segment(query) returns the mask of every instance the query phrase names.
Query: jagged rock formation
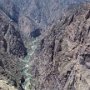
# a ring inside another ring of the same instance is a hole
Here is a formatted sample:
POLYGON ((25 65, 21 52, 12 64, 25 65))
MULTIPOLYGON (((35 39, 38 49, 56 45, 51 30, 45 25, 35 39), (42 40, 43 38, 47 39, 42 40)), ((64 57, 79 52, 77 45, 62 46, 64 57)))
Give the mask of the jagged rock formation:
POLYGON ((16 23, 10 21, 10 18, 4 14, 5 13, 1 11, 0 16, 0 28, 1 26, 0 31, 0 45, 2 49, 6 49, 3 51, 6 51, 11 54, 19 56, 24 56, 28 53, 26 53, 26 49, 21 38, 18 28, 16 24, 16 23))
POLYGON ((24 57, 27 53, 27 51, 24 45, 19 32, 17 24, 15 22, 11 22, 13 21, 1 10, 0 11, 0 90, 11 90, 12 90, 13 87, 13 89, 14 90, 14 87, 14 85, 17 89, 18 88, 20 87, 19 83, 20 84, 21 73, 20 69, 21 71, 21 65, 20 65, 21 63, 19 59, 19 57, 24 57), (3 84, 6 85, 6 86, 7 87, 1 85, 3 84), (8 84, 13 85, 13 86, 10 86, 8 84), (7 83, 8 81, 7 86, 6 83, 6 81, 7 83), (12 88, 10 89, 10 87, 12 88))
POLYGON ((66 13, 65 14, 66 16, 62 18, 58 23, 53 26, 51 30, 47 30, 39 39, 41 39, 40 44, 37 51, 36 52, 36 58, 34 55, 34 62, 32 66, 32 70, 29 72, 32 72, 32 79, 33 77, 32 85, 32 89, 30 90, 89 90, 90 88, 90 2, 89 4, 85 4, 75 8, 76 7, 72 7, 72 9, 68 9, 66 13))
MULTIPOLYGON (((90 88, 90 75, 89 71, 90 67, 90 4, 80 4, 80 2, 83 2, 87 0, 31 0, 0 0, 0 32, 0 83, 1 83, 5 84, 5 89, 10 87, 11 86, 10 90, 14 89, 23 90, 23 86, 26 90, 28 89, 35 90, 89 90, 90 88), (69 4, 74 4, 72 3, 76 3, 75 5, 71 5, 68 9, 64 10, 69 4), (28 56, 27 53, 27 49, 26 49, 24 44, 25 44, 27 43, 28 52, 28 56), (51 29, 44 30, 49 26, 51 29), (21 75, 22 72, 25 76, 25 77, 21 75), (22 60, 20 60, 24 57, 26 57, 22 60), (57 20, 56 24, 52 24, 56 22, 57 20), (8 81, 9 85, 7 85, 8 81), (38 45, 39 42, 39 47, 38 45), (22 64, 24 63, 25 65, 22 64)), ((0 89, 4 88, 1 84, 0 89)))

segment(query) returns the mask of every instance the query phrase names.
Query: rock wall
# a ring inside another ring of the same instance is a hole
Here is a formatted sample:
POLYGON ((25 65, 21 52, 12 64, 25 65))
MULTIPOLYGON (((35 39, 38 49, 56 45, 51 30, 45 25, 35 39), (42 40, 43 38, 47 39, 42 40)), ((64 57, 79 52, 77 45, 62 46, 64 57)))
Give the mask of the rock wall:
POLYGON ((90 72, 89 74, 90 68, 90 9, 90 4, 85 4, 76 8, 68 9, 69 10, 65 13, 65 17, 62 17, 61 21, 56 23, 52 28, 51 30, 47 30, 41 37, 41 40, 37 51, 36 52, 36 56, 32 65, 32 70, 31 70, 33 78, 33 86, 32 90, 89 90, 90 88, 90 72))
POLYGON ((9 87, 9 89, 10 90, 12 89, 13 87, 13 90, 14 90, 14 85, 17 88, 21 88, 20 86, 21 70, 21 66, 22 68, 21 62, 19 58, 20 57, 24 58, 23 57, 27 54, 27 51, 25 47, 19 32, 17 24, 15 22, 11 22, 13 21, 1 10, 0 11, 0 90, 8 90, 9 87), (10 87, 8 84, 10 84, 10 86, 11 84, 11 89, 10 88, 10 87), (6 84, 7 81, 9 83, 6 85, 6 84), (3 87, 2 84, 6 86, 3 87))

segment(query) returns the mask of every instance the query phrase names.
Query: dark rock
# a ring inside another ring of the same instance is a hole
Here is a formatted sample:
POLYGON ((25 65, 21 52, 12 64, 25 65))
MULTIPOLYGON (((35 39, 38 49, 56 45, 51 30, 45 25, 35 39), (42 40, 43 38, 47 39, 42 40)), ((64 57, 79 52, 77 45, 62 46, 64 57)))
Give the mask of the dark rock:
POLYGON ((4 70, 4 65, 1 59, 0 61, 0 65, 4 70))
POLYGON ((30 36, 34 38, 35 38, 41 35, 41 30, 40 29, 36 29, 30 33, 30 36))
POLYGON ((87 19, 89 19, 90 17, 90 10, 89 10, 85 17, 87 19))
POLYGON ((16 80, 12 80, 13 82, 13 86, 17 87, 17 81, 16 80))
POLYGON ((21 78, 21 83, 22 85, 25 81, 25 79, 23 75, 21 78))

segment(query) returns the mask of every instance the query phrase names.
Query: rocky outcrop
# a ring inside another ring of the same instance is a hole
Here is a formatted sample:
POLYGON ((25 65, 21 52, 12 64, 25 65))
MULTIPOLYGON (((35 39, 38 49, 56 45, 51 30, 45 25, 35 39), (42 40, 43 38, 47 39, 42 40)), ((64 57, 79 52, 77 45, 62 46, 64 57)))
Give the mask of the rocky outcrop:
POLYGON ((61 17, 63 18, 53 26, 51 30, 47 30, 39 39, 41 39, 40 43, 36 52, 36 57, 33 58, 34 62, 32 66, 32 71, 31 69, 33 81, 32 82, 32 90, 89 90, 90 88, 90 72, 89 74, 90 68, 90 9, 90 4, 85 4, 78 7, 70 9, 65 13, 65 17, 61 17))

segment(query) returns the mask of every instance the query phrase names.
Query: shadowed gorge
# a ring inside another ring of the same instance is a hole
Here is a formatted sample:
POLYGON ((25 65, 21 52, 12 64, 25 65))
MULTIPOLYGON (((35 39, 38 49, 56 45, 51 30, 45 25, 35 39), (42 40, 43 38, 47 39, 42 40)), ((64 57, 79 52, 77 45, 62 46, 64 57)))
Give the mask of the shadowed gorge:
POLYGON ((90 90, 90 0, 0 0, 0 90, 90 90))

